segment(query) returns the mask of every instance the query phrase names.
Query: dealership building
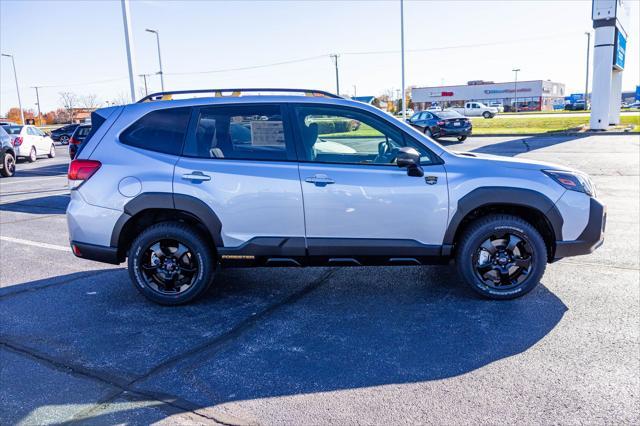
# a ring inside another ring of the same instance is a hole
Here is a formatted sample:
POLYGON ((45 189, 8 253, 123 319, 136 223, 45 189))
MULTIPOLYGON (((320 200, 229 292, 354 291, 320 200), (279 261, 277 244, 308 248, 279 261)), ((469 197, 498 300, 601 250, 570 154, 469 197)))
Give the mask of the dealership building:
POLYGON ((486 104, 495 103, 501 104, 506 112, 515 110, 516 101, 518 111, 535 111, 556 109, 564 107, 565 86, 561 83, 557 83, 546 80, 534 80, 530 81, 524 81, 497 83, 484 81, 471 81, 464 85, 428 87, 417 87, 412 89, 412 100, 416 109, 422 110, 430 106, 437 105, 443 107, 462 107, 466 101, 479 101, 486 104))

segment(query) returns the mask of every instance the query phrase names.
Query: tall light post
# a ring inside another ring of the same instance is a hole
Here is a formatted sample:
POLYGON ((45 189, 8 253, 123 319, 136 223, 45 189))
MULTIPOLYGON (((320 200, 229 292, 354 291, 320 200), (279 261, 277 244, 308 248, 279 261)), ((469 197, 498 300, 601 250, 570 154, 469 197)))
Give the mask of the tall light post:
POLYGON ((589 74, 590 52, 590 32, 585 32, 585 35, 587 35, 587 39, 586 62, 586 72, 585 89, 584 98, 585 106, 585 110, 589 109, 588 108, 588 94, 589 78, 589 74))
POLYGON ((518 112, 518 108, 517 101, 518 101, 517 94, 517 77, 518 73, 520 70, 519 68, 511 70, 515 73, 514 88, 514 100, 515 110, 516 114, 518 112))
POLYGON ((340 94, 339 85, 339 76, 338 59, 339 55, 337 54, 331 54, 330 56, 334 61, 335 68, 336 84, 336 93, 339 97, 340 94))
POLYGON ((2 53, 2 56, 11 58, 12 62, 13 69, 15 82, 20 113, 21 119, 23 125, 25 124, 24 113, 22 107, 20 95, 19 86, 17 78, 17 74, 13 55, 2 53))
POLYGON ((37 86, 34 86, 31 88, 35 89, 36 93, 37 104, 38 108, 38 113, 39 125, 42 126, 42 119, 40 103, 39 98, 39 94, 38 89, 41 87, 37 86))
POLYGON ((127 58, 129 79, 131 103, 135 103, 136 99, 134 73, 134 67, 135 59, 134 52, 131 46, 132 34, 130 16, 130 7, 129 0, 121 0, 121 4, 123 19, 123 24, 125 36, 125 42, 127 58))
POLYGON ((406 120, 406 107, 405 84, 405 78, 404 45, 404 15, 403 0, 400 0, 400 15, 401 37, 401 71, 402 75, 401 80, 402 106, 402 110, 403 120, 406 120))
POLYGON ((159 64, 159 70, 158 74, 160 75, 161 87, 161 89, 164 93, 164 86, 163 71, 162 67, 161 54, 159 36, 159 31, 157 30, 150 29, 146 29, 147 32, 152 33, 156 35, 157 47, 158 56, 159 64))

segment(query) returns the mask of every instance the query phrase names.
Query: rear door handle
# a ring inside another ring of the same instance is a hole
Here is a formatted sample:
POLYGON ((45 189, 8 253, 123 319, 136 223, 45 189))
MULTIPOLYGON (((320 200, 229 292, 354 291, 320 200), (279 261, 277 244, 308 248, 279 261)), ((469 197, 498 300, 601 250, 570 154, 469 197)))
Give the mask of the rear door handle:
POLYGON ((335 182, 334 180, 323 174, 316 174, 316 175, 309 177, 305 178, 305 182, 314 184, 321 187, 325 186, 329 184, 334 184, 335 182))
POLYGON ((194 171, 189 174, 184 174, 182 175, 182 179, 189 180, 195 182, 210 181, 211 177, 207 175, 200 171, 194 171))

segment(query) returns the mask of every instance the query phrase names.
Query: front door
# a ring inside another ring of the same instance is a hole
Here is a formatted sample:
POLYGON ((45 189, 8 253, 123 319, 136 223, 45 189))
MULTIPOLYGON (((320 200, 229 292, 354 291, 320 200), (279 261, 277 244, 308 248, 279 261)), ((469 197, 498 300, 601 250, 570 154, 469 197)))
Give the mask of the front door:
POLYGON ((303 192, 307 242, 310 255, 340 255, 356 257, 360 255, 411 257, 414 250, 416 255, 439 254, 448 217, 448 194, 445 170, 436 157, 423 145, 412 139, 393 124, 377 116, 351 108, 319 106, 297 106, 294 113, 299 144, 300 175, 303 192), (399 168, 395 163, 397 150, 405 146, 416 148, 421 155, 421 163, 425 173, 423 177, 408 176, 406 169, 399 168))
POLYGON ((195 110, 183 153, 176 165, 174 175, 174 194, 193 197, 206 203, 219 218, 224 249, 218 249, 228 257, 252 256, 264 253, 272 256, 293 257, 304 256, 304 219, 298 170, 292 138, 280 106, 275 104, 232 105, 199 107, 195 110))

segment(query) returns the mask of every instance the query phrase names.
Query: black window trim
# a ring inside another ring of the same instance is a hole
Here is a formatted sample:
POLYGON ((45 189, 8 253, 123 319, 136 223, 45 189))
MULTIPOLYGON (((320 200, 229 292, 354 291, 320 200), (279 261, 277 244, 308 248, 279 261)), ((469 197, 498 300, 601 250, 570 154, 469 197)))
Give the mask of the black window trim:
POLYGON ((219 104, 209 104, 192 106, 192 114, 180 154, 181 157, 211 161, 234 161, 267 162, 290 163, 297 163, 299 158, 297 144, 295 140, 293 129, 293 124, 287 103, 277 102, 269 101, 271 102, 253 102, 249 103, 239 102, 234 102, 219 104), (211 157, 209 158, 186 154, 185 149, 188 144, 194 144, 201 110, 215 108, 235 108, 246 107, 274 106, 279 107, 281 111, 285 137, 285 145, 286 159, 271 159, 249 158, 245 159, 239 158, 221 158, 211 157))
MULTIPOLYGON (((376 120, 380 120, 401 134, 403 140, 407 145, 407 140, 413 143, 424 147, 432 161, 428 164, 422 164, 423 167, 427 167, 445 164, 443 159, 432 151, 428 146, 417 139, 391 121, 381 117, 366 110, 348 106, 328 104, 302 103, 289 103, 290 110, 291 124, 296 123, 298 107, 332 108, 358 112, 368 116, 376 120)), ((331 162, 325 161, 321 162, 305 159, 302 154, 298 154, 298 163, 322 165, 325 164, 330 164, 346 166, 373 167, 379 166, 382 167, 393 167, 399 169, 397 165, 393 164, 358 163, 336 162, 331 162)), ((299 153, 304 152, 302 144, 302 137, 297 125, 292 125, 295 135, 295 139, 296 151, 299 153)))

